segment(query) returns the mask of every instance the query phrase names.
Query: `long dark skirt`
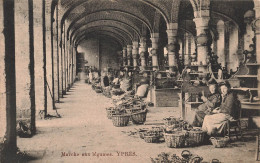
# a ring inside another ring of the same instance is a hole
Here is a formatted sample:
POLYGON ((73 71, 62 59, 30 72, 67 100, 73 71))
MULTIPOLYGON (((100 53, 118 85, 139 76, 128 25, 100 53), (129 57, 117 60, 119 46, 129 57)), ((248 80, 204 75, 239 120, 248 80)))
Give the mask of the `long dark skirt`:
POLYGON ((206 115, 204 111, 197 110, 199 111, 196 111, 193 121, 192 125, 196 127, 201 127, 203 123, 204 118, 206 115))

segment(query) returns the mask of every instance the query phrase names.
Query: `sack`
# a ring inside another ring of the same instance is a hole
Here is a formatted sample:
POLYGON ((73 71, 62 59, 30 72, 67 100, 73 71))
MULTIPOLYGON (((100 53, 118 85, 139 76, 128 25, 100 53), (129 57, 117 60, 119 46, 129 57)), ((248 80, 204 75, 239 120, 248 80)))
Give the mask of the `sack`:
POLYGON ((140 86, 137 88, 136 96, 137 95, 139 97, 145 97, 146 96, 149 85, 148 84, 144 84, 140 86))

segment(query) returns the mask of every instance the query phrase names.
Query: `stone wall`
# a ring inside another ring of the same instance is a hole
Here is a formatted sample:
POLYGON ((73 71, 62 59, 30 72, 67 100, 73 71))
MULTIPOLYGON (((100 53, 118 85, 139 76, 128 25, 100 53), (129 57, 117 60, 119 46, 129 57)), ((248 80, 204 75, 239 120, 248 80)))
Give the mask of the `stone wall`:
POLYGON ((88 61, 88 64, 86 65, 93 66, 99 69, 103 69, 109 67, 117 69, 119 68, 119 65, 117 57, 117 52, 120 48, 120 45, 112 40, 108 38, 102 37, 98 38, 91 38, 84 41, 80 43, 77 49, 78 53, 84 53, 85 59, 86 60, 88 61))

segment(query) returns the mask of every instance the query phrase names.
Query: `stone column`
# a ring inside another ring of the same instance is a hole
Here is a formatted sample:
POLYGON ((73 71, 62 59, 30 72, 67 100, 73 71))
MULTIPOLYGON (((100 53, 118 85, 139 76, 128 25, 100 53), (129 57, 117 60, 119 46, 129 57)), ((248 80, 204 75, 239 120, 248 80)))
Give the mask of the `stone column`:
POLYGON ((220 63, 222 67, 225 67, 226 65, 225 49, 225 25, 223 21, 221 21, 223 20, 219 21, 217 25, 217 29, 219 36, 217 42, 217 54, 219 58, 218 57, 218 62, 220 63))
POLYGON ((159 66, 158 68, 158 55, 157 53, 158 49, 159 33, 153 33, 151 34, 152 48, 151 52, 152 56, 152 64, 153 70, 158 70, 159 66))
POLYGON ((74 54, 75 56, 74 51, 74 46, 75 45, 71 44, 71 60, 72 58, 71 63, 71 84, 73 84, 75 80, 76 74, 74 72, 74 67, 77 65, 74 65, 74 61, 75 63, 74 58, 74 54))
POLYGON ((123 47, 123 66, 127 66, 127 48, 125 47, 123 47))
POLYGON ((138 67, 137 63, 139 58, 139 53, 138 55, 139 51, 139 45, 138 41, 134 41, 133 44, 132 55, 133 53, 133 65, 134 69, 137 69, 137 65, 138 67))
MULTIPOLYGON (((61 32, 59 32, 59 57, 60 61, 59 68, 59 93, 60 97, 64 98, 63 97, 64 91, 63 89, 64 83, 63 77, 64 79, 64 70, 63 72, 64 64, 64 60, 63 45, 63 34, 64 34, 62 30, 61 32)), ((63 28, 61 27, 60 26, 59 24, 59 31, 61 30, 60 28, 63 28)))
POLYGON ((127 65, 129 66, 133 66, 132 59, 132 45, 127 45, 127 65))
POLYGON ((55 105, 53 97, 54 84, 53 80, 54 82, 53 76, 54 78, 53 71, 53 67, 52 44, 52 30, 51 32, 52 27, 51 22, 52 22, 51 17, 51 2, 49 1, 45 1, 46 5, 45 10, 45 22, 44 20, 46 27, 46 48, 46 77, 47 95, 47 108, 52 108, 52 109, 56 108, 53 106, 55 105))
MULTIPOLYGON (((203 17, 198 17, 194 19, 195 25, 196 23, 197 39, 197 60, 200 65, 204 65, 206 66, 208 64, 207 61, 207 56, 209 51, 208 50, 208 24, 210 17, 208 16, 201 16, 203 17)), ((205 72, 207 71, 206 67, 200 67, 199 66, 199 71, 203 71, 205 72)), ((205 11, 203 12, 208 12, 209 14, 209 11, 205 11)))
POLYGON ((72 86, 73 82, 73 76, 72 78, 73 74, 72 69, 73 64, 72 51, 72 47, 69 42, 69 39, 68 42, 69 46, 68 44, 69 48, 68 46, 68 56, 69 60, 68 67, 68 81, 69 79, 68 83, 69 83, 68 87, 70 88, 72 86))
POLYGON ((147 65, 147 57, 148 49, 147 44, 146 40, 147 41, 145 37, 142 37, 140 43, 141 53, 140 51, 141 64, 141 68, 139 69, 144 70, 145 70, 147 65))
POLYGON ((58 30, 57 35, 57 48, 58 46, 57 52, 57 56, 58 56, 57 60, 58 66, 57 64, 58 68, 58 88, 59 98, 63 97, 62 89, 63 85, 63 79, 62 81, 63 75, 63 69, 62 65, 63 67, 63 61, 62 63, 63 59, 62 46, 62 35, 64 34, 60 32, 62 32, 61 30, 62 26, 61 28, 61 24, 60 22, 62 17, 60 4, 57 5, 58 10, 57 17, 56 22, 57 20, 57 32, 58 30))
POLYGON ((15 57, 16 63, 16 81, 17 115, 17 123, 21 123, 25 126, 27 126, 29 130, 25 134, 30 135, 34 134, 36 129, 35 124, 35 90, 34 61, 33 26, 33 4, 32 0, 22 0, 18 1, 15 1, 15 29, 20 29, 15 31, 15 49, 16 53, 15 57))
POLYGON ((166 30, 168 37, 168 46, 167 44, 168 57, 169 71, 172 72, 176 70, 177 64, 176 53, 178 53, 178 49, 179 50, 177 46, 178 45, 177 41, 177 37, 178 23, 171 23, 167 25, 167 32, 166 30))
POLYGON ((67 40, 67 36, 65 37, 66 41, 65 46, 66 62, 66 86, 65 86, 67 91, 69 91, 70 87, 70 81, 69 78, 70 80, 69 72, 70 64, 70 60, 69 45, 69 41, 67 40))
MULTIPOLYGON (((253 23, 253 28, 255 32, 255 41, 256 47, 255 45, 256 49, 256 60, 259 65, 260 63, 260 1, 256 0, 254 0, 254 4, 255 16, 256 18, 253 23)), ((258 97, 260 94, 260 68, 258 65, 258 79, 257 77, 258 83, 258 97)))
POLYGON ((53 26, 53 57, 53 70, 54 86, 54 91, 53 89, 54 98, 55 102, 59 102, 59 64, 58 60, 59 58, 58 53, 59 55, 58 51, 59 47, 58 49, 58 29, 57 25, 58 21, 57 22, 58 17, 57 14, 58 16, 57 6, 54 13, 53 26))
POLYGON ((15 60, 15 47, 14 22, 14 1, 10 1, 6 0, 6 1, 1 0, 0 3, 0 139, 0 162, 9 162, 5 160, 4 161, 4 157, 11 157, 8 155, 15 156, 17 147, 16 130, 16 83, 15 60))
POLYGON ((122 53, 123 52, 119 50, 118 52, 117 50, 117 57, 118 63, 120 66, 121 68, 123 65, 122 53))
POLYGON ((46 97, 47 89, 45 82, 45 74, 44 74, 46 62, 46 53, 44 53, 44 49, 43 48, 44 44, 43 37, 43 21, 42 16, 44 11, 43 10, 43 1, 38 1, 34 3, 34 12, 33 10, 34 24, 34 51, 35 59, 34 57, 35 65, 35 94, 36 110, 37 114, 40 110, 46 110, 46 106, 45 103, 47 99, 46 97))

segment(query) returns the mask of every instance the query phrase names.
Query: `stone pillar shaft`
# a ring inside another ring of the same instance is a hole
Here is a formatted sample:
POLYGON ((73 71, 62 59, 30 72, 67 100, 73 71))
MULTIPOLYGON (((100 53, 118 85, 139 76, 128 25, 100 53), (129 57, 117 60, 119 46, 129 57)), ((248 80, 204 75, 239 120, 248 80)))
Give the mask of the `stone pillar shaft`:
POLYGON ((20 30, 15 30, 15 49, 16 53, 15 57, 16 63, 16 86, 17 108, 17 119, 18 123, 22 123, 29 128, 28 135, 32 135, 36 131, 35 122, 35 89, 34 62, 33 27, 33 5, 31 0, 23 0, 19 1, 15 1, 15 28, 20 30))
POLYGON ((127 45, 127 63, 128 61, 127 65, 129 66, 133 66, 132 59, 132 45, 127 45))
POLYGON ((44 74, 46 61, 45 59, 44 61, 46 53, 44 55, 43 46, 43 26, 43 22, 42 15, 44 11, 42 9, 42 5, 45 5, 41 2, 43 1, 40 1, 34 4, 34 6, 33 17, 34 15, 34 34, 35 32, 34 39, 34 44, 35 64, 35 95, 36 109, 38 113, 41 110, 46 110, 45 105, 47 87, 45 87, 45 78, 44 74))
POLYGON ((136 69, 138 65, 137 64, 139 56, 138 57, 139 53, 138 55, 139 51, 139 45, 138 41, 134 41, 133 44, 133 48, 132 52, 133 56, 133 63, 134 69, 136 69))
POLYGON ((127 66, 127 48, 125 47, 123 47, 123 66, 127 66))
MULTIPOLYGON (((0 146, 4 145, 3 147, 7 148, 9 154, 16 154, 17 145, 16 132, 16 81, 15 58, 15 48, 14 21, 14 1, 0 1, 0 60, 0 136, 1 138, 5 137, 6 141, 4 142, 0 141, 0 146)), ((2 147, 0 150, 0 162, 5 162, 1 156, 7 156, 2 147)))
POLYGON ((157 53, 158 49, 159 33, 153 33, 151 34, 152 48, 151 52, 152 54, 152 62, 153 70, 158 70, 158 55, 157 53))
POLYGON ((178 53, 177 50, 176 43, 177 45, 177 37, 178 23, 171 23, 167 25, 168 29, 167 32, 166 30, 168 37, 168 43, 167 47, 168 55, 168 60, 169 68, 170 72, 173 72, 174 71, 174 67, 177 67, 176 53, 178 53))
POLYGON ((47 1, 45 1, 46 5, 45 10, 45 17, 46 33, 46 77, 47 95, 47 108, 54 108, 53 93, 54 86, 52 81, 54 76, 53 75, 52 69, 53 67, 52 47, 52 34, 51 29, 52 25, 51 24, 51 2, 47 1))
MULTIPOLYGON (((54 93, 53 92, 54 96, 54 100, 55 102, 59 102, 59 68, 58 70, 59 65, 58 58, 59 58, 58 53, 58 33, 57 35, 58 30, 57 26, 58 20, 57 22, 58 17, 57 15, 58 11, 54 12, 54 19, 55 19, 53 23, 53 30, 52 28, 53 32, 53 70, 54 86, 54 91, 53 89, 54 93)), ((57 8, 56 9, 57 11, 57 8)))
MULTIPOLYGON (((197 60, 199 64, 205 65, 209 64, 207 62, 208 48, 207 43, 208 45, 208 34, 206 32, 208 29, 208 23, 210 18, 209 16, 205 16, 203 17, 199 17, 194 19, 194 21, 196 25, 197 37, 197 60)), ((200 70, 205 71, 203 72, 207 71, 205 67, 200 67, 200 70)))
POLYGON ((141 65, 141 70, 145 70, 147 65, 147 57, 146 55, 148 52, 147 42, 145 41, 147 41, 145 37, 142 37, 140 43, 141 53, 140 51, 141 65))

